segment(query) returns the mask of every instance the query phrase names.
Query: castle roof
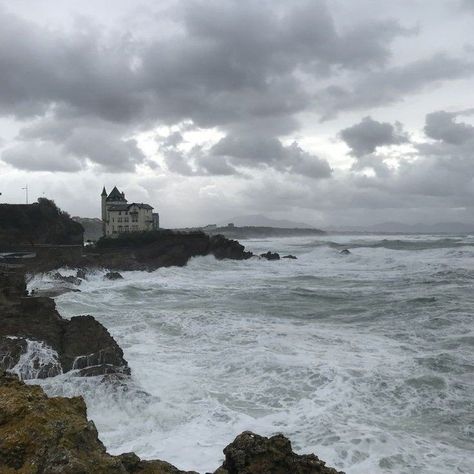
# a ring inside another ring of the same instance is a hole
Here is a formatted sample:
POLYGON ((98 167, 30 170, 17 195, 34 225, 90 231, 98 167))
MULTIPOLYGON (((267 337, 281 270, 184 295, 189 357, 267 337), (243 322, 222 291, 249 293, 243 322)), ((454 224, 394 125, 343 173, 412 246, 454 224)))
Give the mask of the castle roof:
POLYGON ((118 190, 116 186, 115 185, 111 192, 106 199, 106 201, 122 201, 127 202, 125 198, 125 195, 118 190))
POLYGON ((108 211, 128 211, 132 206, 136 206, 141 209, 153 210, 152 209, 154 208, 148 204, 140 203, 132 203, 128 204, 124 203, 122 204, 114 204, 107 207, 108 211))

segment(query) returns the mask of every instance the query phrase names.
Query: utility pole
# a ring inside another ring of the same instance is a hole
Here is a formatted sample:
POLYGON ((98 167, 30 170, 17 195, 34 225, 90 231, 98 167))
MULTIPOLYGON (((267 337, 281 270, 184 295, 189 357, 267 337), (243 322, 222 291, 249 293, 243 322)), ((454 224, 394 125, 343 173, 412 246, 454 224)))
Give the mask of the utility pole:
POLYGON ((28 204, 28 185, 25 185, 25 187, 20 189, 25 190, 26 198, 26 204, 28 204))

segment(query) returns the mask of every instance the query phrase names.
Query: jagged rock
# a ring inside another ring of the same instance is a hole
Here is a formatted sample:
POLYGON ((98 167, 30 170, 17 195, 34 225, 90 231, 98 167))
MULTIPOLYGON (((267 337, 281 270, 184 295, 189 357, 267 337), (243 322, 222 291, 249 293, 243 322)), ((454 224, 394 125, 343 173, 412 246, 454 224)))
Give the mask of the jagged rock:
POLYGON ((60 272, 55 272, 52 276, 53 279, 75 285, 79 285, 83 282, 80 278, 70 275, 72 276, 64 276, 59 273, 60 272))
POLYGON ((9 302, 7 301, 14 298, 19 298, 27 295, 26 283, 25 278, 25 274, 19 271, 15 272, 13 271, 5 271, 0 273, 0 304, 9 302))
POLYGON ((7 474, 16 472, 29 473, 68 474, 126 474, 130 473, 153 474, 186 474, 164 461, 142 461, 132 453, 116 456, 109 455, 99 438, 94 423, 87 420, 86 406, 82 397, 65 398, 61 397, 48 398, 39 386, 26 385, 13 376, 2 374, 0 380, 0 472, 7 474))
POLYGON ((245 247, 235 240, 228 239, 222 235, 215 235, 210 237, 209 244, 209 252, 213 255, 218 259, 225 259, 244 260, 250 258, 253 253, 245 251, 245 247))
POLYGON ((76 272, 76 278, 84 280, 87 279, 87 273, 86 269, 82 268, 78 268, 76 272))
POLYGON ((9 338, 0 336, 0 371, 3 371, 11 369, 17 364, 22 354, 26 351, 27 343, 25 339, 21 338, 9 338))
POLYGON ((104 278, 110 280, 114 280, 123 279, 123 276, 118 272, 109 272, 104 275, 104 278))
POLYGON ((130 373, 127 363, 123 357, 123 352, 104 326, 103 326, 90 315, 72 317, 65 326, 62 341, 63 350, 60 356, 64 372, 73 369, 89 369, 84 372, 88 375, 95 375, 112 373, 117 372, 130 373))
POLYGON ((223 464, 214 474, 344 474, 326 466, 315 454, 304 455, 297 455, 292 451, 291 442, 282 435, 277 435, 270 438, 263 437, 250 432, 244 432, 235 438, 233 442, 224 449, 225 460, 223 464))
POLYGON ((273 253, 270 251, 266 252, 268 253, 264 253, 259 256, 268 260, 278 260, 280 259, 280 255, 279 254, 275 252, 273 253))
POLYGON ((293 255, 289 254, 291 255, 286 255, 281 258, 285 259, 297 259, 297 257, 293 255))
MULTIPOLYGON (((193 471, 184 472, 164 461, 158 460, 142 461, 135 453, 127 453, 117 456, 109 455, 99 438, 94 423, 87 419, 86 406, 82 397, 47 397, 40 386, 26 385, 16 377, 0 374, 0 472, 7 474, 11 473, 86 474, 92 473, 105 474, 198 474, 193 471)), ((292 451, 290 441, 281 434, 268 438, 245 431, 224 449, 225 460, 222 466, 216 470, 214 474, 344 474, 328 467, 313 454, 307 455, 297 455, 292 451)))
MULTIPOLYGON (((130 371, 121 349, 106 329, 91 316, 78 316, 67 320, 62 318, 57 311, 54 300, 44 297, 19 297, 14 295, 8 297, 5 303, 0 303, 1 318, 0 331, 0 336, 13 336, 43 342, 57 352, 62 369, 65 373, 73 368, 81 369, 79 373, 91 375, 106 374, 117 372, 128 374, 130 371)), ((0 359, 7 354, 8 350, 7 346, 0 346, 0 359)), ((7 279, 3 279, 4 285, 12 285, 7 279)), ((48 370, 37 376, 48 376, 48 370)))

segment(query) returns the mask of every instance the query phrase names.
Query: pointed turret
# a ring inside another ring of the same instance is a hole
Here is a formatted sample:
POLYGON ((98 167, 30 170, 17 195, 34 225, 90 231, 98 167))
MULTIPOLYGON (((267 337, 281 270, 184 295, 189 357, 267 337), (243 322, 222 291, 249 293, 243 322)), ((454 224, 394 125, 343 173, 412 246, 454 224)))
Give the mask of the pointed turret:
POLYGON ((107 193, 105 187, 104 185, 103 190, 101 194, 101 196, 107 196, 107 193))

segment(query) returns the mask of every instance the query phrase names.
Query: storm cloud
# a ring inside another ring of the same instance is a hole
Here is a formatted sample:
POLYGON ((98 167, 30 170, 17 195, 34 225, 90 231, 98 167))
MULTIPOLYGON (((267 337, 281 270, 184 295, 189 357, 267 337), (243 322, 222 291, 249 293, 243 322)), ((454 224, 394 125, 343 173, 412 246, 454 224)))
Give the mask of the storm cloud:
POLYGON ((117 2, 112 15, 105 14, 109 5, 103 0, 86 7, 68 0, 59 3, 46 1, 7 3, 0 7, 0 122, 4 126, 0 148, 0 171, 6 183, 4 189, 16 189, 27 180, 59 171, 70 186, 51 186, 79 213, 89 213, 90 204, 82 209, 67 192, 88 182, 120 184, 143 199, 157 199, 174 216, 207 218, 210 213, 284 212, 302 219, 330 220, 347 209, 346 219, 360 219, 366 209, 409 209, 413 216, 445 208, 447 215, 463 207, 467 215, 474 199, 472 160, 474 149, 474 128, 470 95, 474 70, 472 22, 470 1, 444 0, 428 7, 419 5, 423 2, 382 4, 366 0, 333 2, 321 0, 205 0, 150 2, 117 2), (42 5, 55 3, 57 8, 50 17, 41 11, 42 5))

